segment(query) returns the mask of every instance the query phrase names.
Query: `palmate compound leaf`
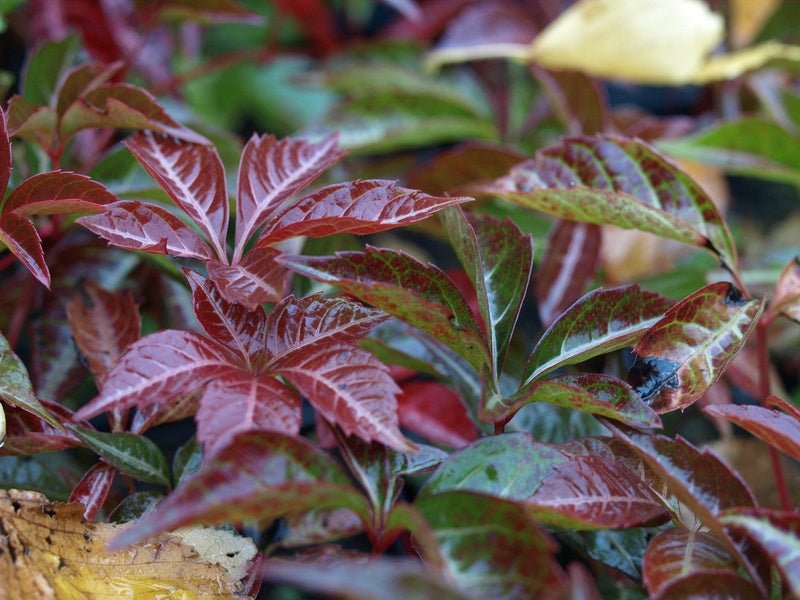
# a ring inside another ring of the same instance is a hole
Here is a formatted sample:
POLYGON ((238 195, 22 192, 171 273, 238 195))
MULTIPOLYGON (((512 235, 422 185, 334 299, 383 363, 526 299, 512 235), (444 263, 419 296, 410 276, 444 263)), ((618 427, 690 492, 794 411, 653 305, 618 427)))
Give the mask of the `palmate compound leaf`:
POLYGON ((278 302, 284 297, 287 280, 290 273, 286 267, 276 261, 276 257, 282 253, 279 249, 269 246, 250 249, 240 261, 231 265, 215 260, 208 261, 206 265, 209 277, 216 284, 220 294, 228 301, 239 303, 252 310, 267 302, 278 302))
POLYGON ((742 349, 757 323, 764 306, 764 300, 745 300, 731 283, 719 282, 707 286, 688 296, 673 306, 643 335, 634 348, 637 357, 628 378, 643 399, 657 412, 663 413, 685 408, 701 397, 722 374, 738 352, 742 349))
POLYGON ((673 303, 660 295, 642 290, 636 285, 627 285, 614 288, 593 290, 578 300, 550 325, 542 336, 528 359, 523 375, 523 383, 526 385, 562 366, 578 363, 598 355, 630 346, 661 318, 673 303))
POLYGON ((368 514, 365 498, 350 485, 348 477, 330 456, 304 439, 275 432, 250 432, 237 435, 195 474, 180 485, 156 508, 114 539, 111 545, 115 548, 125 547, 164 531, 195 523, 214 524, 248 521, 268 522, 283 515, 322 508, 348 508, 366 519, 368 514))
POLYGON ((455 351, 480 372, 483 366, 491 363, 484 337, 468 305, 452 281, 434 265, 420 263, 405 253, 367 246, 364 252, 340 252, 330 257, 285 256, 280 259, 283 264, 298 273, 332 285, 430 334, 437 340, 455 351))
POLYGON ((778 411, 751 405, 731 405, 708 406, 703 409, 706 413, 716 417, 721 417, 728 420, 742 428, 774 447, 782 451, 796 460, 800 460, 800 421, 792 416, 778 411))
POLYGON ((726 266, 735 271, 737 267, 736 251, 729 230, 709 197, 692 179, 646 143, 614 136, 605 136, 567 138, 537 153, 534 159, 518 164, 508 175, 480 188, 482 192, 499 196, 519 204, 565 219, 588 223, 613 225, 624 228, 644 231, 692 245, 708 248, 718 255, 726 266))
POLYGON ((475 215, 467 216, 456 206, 443 212, 443 221, 454 249, 476 291, 479 311, 487 329, 493 376, 498 377, 501 370, 528 286, 532 272, 534 251, 531 237, 524 234, 509 220, 500 221, 488 215, 475 215))

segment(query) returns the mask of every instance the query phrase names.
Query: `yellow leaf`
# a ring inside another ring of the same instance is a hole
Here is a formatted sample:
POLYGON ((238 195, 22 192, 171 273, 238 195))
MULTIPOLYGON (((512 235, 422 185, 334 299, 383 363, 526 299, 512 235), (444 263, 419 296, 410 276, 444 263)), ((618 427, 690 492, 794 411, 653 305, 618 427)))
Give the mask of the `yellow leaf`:
POLYGON ((144 600, 246 599, 241 581, 256 550, 250 541, 227 532, 204 528, 182 531, 179 535, 168 534, 119 552, 109 552, 106 548, 108 541, 126 525, 86 522, 82 517, 84 509, 80 504, 49 503, 40 493, 0 490, 0 529, 5 533, 0 538, 0 600, 83 600, 87 598, 134 598, 144 600))
POLYGON ((703 83, 734 78, 746 72, 758 69, 776 62, 785 61, 791 63, 800 63, 800 47, 787 45, 776 42, 765 42, 765 43, 735 52, 711 57, 708 61, 695 75, 694 83, 703 83))
POLYGON ((729 0, 731 41, 734 48, 740 48, 751 42, 761 30, 766 22, 775 11, 781 3, 781 0, 729 0))

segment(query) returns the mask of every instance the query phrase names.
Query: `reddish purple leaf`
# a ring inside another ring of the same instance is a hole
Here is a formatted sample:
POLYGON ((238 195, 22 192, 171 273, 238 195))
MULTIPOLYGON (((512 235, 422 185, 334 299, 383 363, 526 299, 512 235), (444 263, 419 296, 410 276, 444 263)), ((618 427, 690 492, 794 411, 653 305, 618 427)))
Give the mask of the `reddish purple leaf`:
POLYGON ((205 145, 189 143, 147 131, 127 139, 126 145, 145 169, 208 237, 220 260, 227 261, 225 248, 228 223, 228 202, 223 165, 215 148, 205 145))
POLYGON ((189 392, 200 387, 209 380, 236 369, 231 366, 232 358, 228 350, 220 344, 192 332, 166 330, 148 335, 134 343, 115 365, 101 383, 101 393, 77 412, 74 419, 83 420, 109 410, 168 403, 172 399, 182 393, 189 392))
POLYGON ((237 435, 193 476, 184 482, 153 511, 116 537, 111 544, 114 549, 128 546, 163 531, 195 523, 207 525, 246 521, 267 521, 288 514, 323 508, 349 508, 366 519, 368 512, 364 497, 350 485, 349 478, 329 455, 304 439, 273 432, 250 432, 237 435))
POLYGON ((338 344, 356 345, 375 327, 388 318, 383 312, 344 298, 326 298, 320 293, 300 299, 290 296, 275 306, 269 316, 265 346, 270 368, 277 368, 302 356, 312 349, 333 343, 338 344))
MULTIPOLYGON (((71 431, 62 431, 33 414, 23 409, 8 406, 4 408, 6 421, 6 433, 4 442, 0 450, 0 455, 29 455, 47 452, 56 452, 83 444, 71 431)), ((72 412, 59 404, 42 400, 41 405, 59 421, 66 423, 72 421, 72 412)))
POLYGON ((73 337, 95 380, 99 383, 128 347, 140 337, 141 321, 138 308, 130 293, 106 291, 93 282, 87 282, 79 288, 67 305, 66 310, 73 337))
POLYGON ((115 467, 100 461, 93 465, 84 475, 71 492, 67 502, 82 504, 85 508, 83 515, 84 519, 92 521, 96 519, 111 489, 117 471, 115 467))
POLYGON ((292 138, 278 140, 272 135, 262 137, 254 136, 249 140, 243 152, 239 168, 234 262, 240 262, 244 253, 245 245, 263 223, 274 216, 291 196, 309 184, 331 166, 342 158, 343 152, 338 146, 337 135, 329 136, 316 143, 292 138))
POLYGON ((129 431, 133 433, 141 434, 148 429, 157 425, 180 420, 194 416, 198 408, 202 390, 196 391, 179 395, 167 404, 153 404, 137 409, 132 420, 129 431))
POLYGON ((797 322, 800 322, 800 258, 796 257, 789 261, 781 273, 776 284, 774 296, 769 307, 769 315, 773 317, 781 314, 797 322))
POLYGON ((226 300, 239 303, 253 309, 267 302, 278 302, 283 298, 289 271, 274 259, 281 254, 280 249, 268 247, 250 249, 241 261, 230 266, 215 260, 209 261, 206 266, 210 277, 217 285, 219 291, 226 300))
POLYGON ((126 249, 203 260, 211 260, 214 256, 213 252, 196 232, 168 211, 153 204, 147 204, 136 201, 119 201, 105 206, 104 213, 82 217, 76 221, 113 245, 126 249))
POLYGON ((765 405, 777 408, 799 420, 800 420, 800 408, 775 395, 771 395, 766 399, 765 405))
POLYGON ((6 114, 0 109, 0 196, 5 195, 11 173, 12 163, 11 146, 6 121, 6 114))
POLYGON ((645 401, 660 414, 685 408, 701 397, 722 374, 735 356, 742 348, 755 327, 764 305, 764 300, 745 300, 736 288, 725 281, 706 286, 677 303, 643 335, 634 348, 637 358, 630 372, 629 379, 645 401))
POLYGON ((400 390, 388 374, 388 369, 368 352, 344 344, 331 343, 310 345, 302 351, 291 355, 292 360, 281 360, 271 366, 274 372, 285 377, 296 387, 327 420, 338 425, 348 435, 353 434, 367 441, 377 441, 401 451, 413 451, 415 446, 400 433, 397 412, 396 395, 400 390))
POLYGON ((530 70, 536 77, 548 99, 554 113, 561 121, 568 132, 574 135, 601 133, 610 129, 608 108, 603 89, 595 79, 579 71, 548 71, 534 64, 530 70))
POLYGON ((234 436, 247 431, 275 431, 294 436, 299 435, 301 423, 301 399, 296 393, 273 377, 265 375, 257 376, 240 370, 214 380, 207 386, 201 398, 197 416, 197 438, 204 446, 206 460, 227 444, 234 436))
POLYGON ((650 541, 643 561, 643 579, 649 593, 654 596, 659 596, 663 590, 676 580, 692 574, 704 573, 709 574, 736 573, 738 566, 736 561, 720 542, 710 534, 692 530, 673 528, 660 533, 650 541))
POLYGON ((229 302, 223 298, 214 283, 185 268, 184 273, 191 286, 194 311, 203 329, 210 338, 227 346, 240 356, 244 364, 250 367, 260 354, 264 352, 267 318, 261 306, 251 311, 242 305, 229 302))
POLYGON ((748 580, 734 572, 719 572, 715 573, 703 573, 693 574, 674 580, 664 587, 661 594, 657 596, 653 596, 653 600, 673 600, 677 599, 700 600, 762 600, 767 596, 748 580))
POLYGON ((560 220, 555 225, 548 238, 545 254, 536 272, 534 292, 538 304, 540 320, 545 327, 549 327, 569 307, 582 296, 586 287, 595 275, 600 257, 601 229, 596 225, 560 220))
POLYGON ((8 248, 25 266, 34 276, 39 281, 49 289, 50 285, 50 273, 46 264, 39 234, 31 222, 26 218, 12 212, 0 216, 0 242, 4 243, 8 248))
POLYGON ((335 233, 371 234, 419 221, 446 207, 473 200, 466 197, 433 196, 398 186, 397 182, 384 180, 365 180, 334 184, 326 187, 288 206, 273 216, 259 237, 258 246, 262 246, 297 236, 321 237, 335 233))
POLYGON ((55 104, 56 112, 59 117, 63 116, 66 111, 78 98, 104 84, 112 77, 120 71, 123 65, 119 63, 108 65, 93 63, 87 63, 69 69, 58 84, 56 94, 57 99, 55 104))
MULTIPOLYGON (((26 139, 35 139, 41 146, 46 146, 51 140, 56 127, 57 115, 51 108, 43 106, 34 106, 21 96, 15 94, 8 103, 7 118, 8 133, 12 136, 16 136, 26 139)), ((0 139, 7 140, 6 135, 0 139)))
POLYGON ((527 510, 537 521, 570 529, 616 529, 650 525, 667 520, 669 516, 658 496, 647 484, 616 460, 592 456, 574 456, 567 461, 554 466, 551 474, 546 477, 533 495, 524 503, 527 510))
POLYGON ((793 416, 784 414, 778 411, 751 405, 731 405, 721 406, 709 406, 705 408, 705 412, 713 416, 725 418, 746 430, 770 445, 780 450, 795 459, 800 461, 800 422, 793 416))
POLYGON ((397 397, 400 426, 436 444, 457 448, 461 448, 476 440, 478 433, 476 426, 470 418, 465 405, 458 394, 443 384, 433 381, 412 381, 402 386, 402 393, 397 397))
POLYGON ((3 207, 3 214, 13 211, 21 216, 52 214, 62 214, 86 211, 102 211, 101 205, 105 205, 115 201, 116 197, 103 186, 84 175, 70 172, 53 171, 32 176, 19 185, 8 197, 3 207))

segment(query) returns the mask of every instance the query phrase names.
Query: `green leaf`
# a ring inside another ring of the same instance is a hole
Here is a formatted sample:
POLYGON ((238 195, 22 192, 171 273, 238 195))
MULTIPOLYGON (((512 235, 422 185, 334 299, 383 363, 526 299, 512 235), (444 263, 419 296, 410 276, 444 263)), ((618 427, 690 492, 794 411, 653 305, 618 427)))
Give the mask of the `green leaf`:
POLYGON ((180 485, 181 483, 196 472, 200 467, 202 463, 203 454, 201 446, 197 444, 195 435, 191 438, 176 451, 173 458, 172 467, 173 476, 176 486, 180 485))
POLYGON ((578 300, 545 331, 528 359, 523 375, 525 385, 560 367, 581 362, 596 356, 630 346, 661 317, 673 303, 657 294, 642 290, 636 285, 627 285, 614 288, 593 290, 578 300))
POLYGON ((644 142, 605 135, 601 136, 568 138, 537 153, 534 159, 521 163, 506 176, 480 189, 485 192, 558 217, 581 222, 613 225, 628 229, 636 229, 713 250, 732 271, 737 269, 736 251, 730 232, 708 195, 691 178, 644 142))
POLYGON ((4 336, 0 333, 0 398, 9 404, 27 411, 39 417, 63 432, 64 426, 53 416, 49 413, 35 396, 28 373, 19 357, 12 351, 8 342, 4 336))
POLYGON ((459 491, 424 496, 416 501, 415 506, 427 520, 438 543, 441 555, 452 578, 464 589, 482 598, 535 599, 554 577, 554 565, 550 555, 550 542, 518 504, 469 492, 459 491))
POLYGON ((718 282, 704 287, 677 303, 643 335, 634 348, 637 357, 630 373, 629 379, 643 399, 657 412, 663 413, 685 408, 697 400, 722 374, 736 355, 743 347, 756 325, 764 306, 764 300, 745 300, 734 286, 726 282, 718 282))
POLYGON ((443 211, 444 224, 459 259, 476 290, 479 310, 487 329, 494 377, 500 373, 529 283, 533 265, 533 247, 531 237, 523 234, 510 220, 499 220, 487 215, 472 215, 468 217, 457 206, 443 211))
POLYGON ((31 57, 27 66, 22 87, 24 99, 34 106, 51 106, 56 88, 62 76, 72 64, 79 48, 79 37, 72 35, 59 41, 53 42, 45 42, 31 57))
POLYGON ((746 175, 776 180, 796 184, 800 183, 800 139, 773 122, 757 118, 746 118, 741 120, 717 124, 698 133, 684 138, 659 142, 659 148, 672 155, 718 166, 730 171, 746 175))
MULTIPOLYGON (((58 455, 48 454, 42 454, 31 457, 13 456, 0 456, 0 489, 15 489, 37 491, 43 493, 49 500, 66 502, 70 494, 70 485, 62 469, 55 471, 53 457, 58 455)), ((73 483, 77 483, 80 474, 76 473, 73 483)))
POLYGON ((108 463, 126 474, 143 481, 170 486, 169 468, 165 457, 157 445, 149 439, 139 435, 128 433, 110 433, 100 432, 78 425, 74 425, 69 428, 90 448, 96 452, 108 463))
POLYGON ((114 523, 125 523, 137 519, 147 512, 155 503, 163 499, 163 494, 153 491, 140 491, 132 494, 126 497, 114 508, 109 517, 109 520, 114 523))
POLYGON ((530 434, 538 441, 546 443, 561 443, 583 437, 608 433, 590 414, 577 411, 570 408, 564 408, 541 403, 534 403, 523 406, 506 426, 504 431, 513 432, 525 432, 530 434))
POLYGON ((591 558, 619 570, 635 580, 640 579, 644 554, 651 536, 649 529, 638 528, 624 530, 611 530, 589 531, 573 534, 566 533, 568 543, 591 558))
POLYGON ((470 363, 478 372, 490 361, 487 348, 481 331, 465 300, 451 280, 435 266, 422 264, 405 253, 368 246, 364 252, 339 252, 335 256, 323 257, 283 256, 281 262, 296 272, 321 282, 327 283, 428 333, 440 342, 451 348, 470 363))

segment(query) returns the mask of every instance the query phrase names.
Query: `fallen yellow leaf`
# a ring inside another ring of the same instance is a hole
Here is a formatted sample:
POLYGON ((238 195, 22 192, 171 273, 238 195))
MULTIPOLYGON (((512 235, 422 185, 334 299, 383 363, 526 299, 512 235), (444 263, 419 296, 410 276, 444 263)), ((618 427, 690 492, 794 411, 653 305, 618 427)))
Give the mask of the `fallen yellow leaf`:
POLYGON ((107 542, 126 525, 87 522, 82 517, 84 509, 80 504, 49 503, 40 493, 0 489, 0 553, 0 600, 78 600, 126 597, 147 600, 246 599, 241 581, 256 550, 251 541, 228 532, 202 527, 164 535, 122 551, 110 552, 106 549, 107 542))

